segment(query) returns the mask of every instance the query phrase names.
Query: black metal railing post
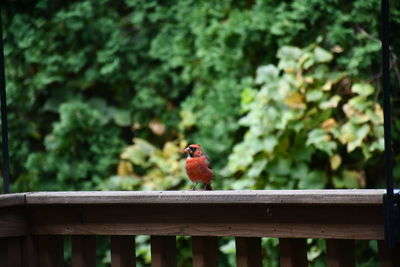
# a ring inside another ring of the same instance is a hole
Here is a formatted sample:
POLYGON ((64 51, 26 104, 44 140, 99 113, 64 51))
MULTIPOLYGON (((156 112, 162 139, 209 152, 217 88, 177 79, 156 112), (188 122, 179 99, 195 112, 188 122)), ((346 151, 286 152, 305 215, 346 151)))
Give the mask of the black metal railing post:
POLYGON ((2 164, 3 186, 3 193, 9 193, 9 161, 8 140, 8 133, 7 112, 6 95, 5 84, 4 55, 3 40, 2 23, 1 8, 0 10, 0 98, 1 106, 2 142, 2 164))
POLYGON ((391 124, 392 120, 391 118, 390 85, 390 66, 389 33, 390 29, 389 8, 389 0, 381 0, 381 28, 382 50, 382 81, 384 112, 384 128, 385 150, 384 156, 385 172, 384 170, 387 189, 383 199, 385 220, 385 238, 390 248, 396 247, 399 242, 400 236, 400 229, 399 224, 400 220, 399 199, 399 195, 394 193, 393 170, 393 152, 392 147, 391 124))

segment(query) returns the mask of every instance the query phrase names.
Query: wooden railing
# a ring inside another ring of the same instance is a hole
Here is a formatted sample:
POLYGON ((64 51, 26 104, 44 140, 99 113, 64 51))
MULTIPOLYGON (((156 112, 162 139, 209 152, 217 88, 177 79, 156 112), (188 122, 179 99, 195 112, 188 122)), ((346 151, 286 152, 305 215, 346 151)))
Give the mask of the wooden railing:
POLYGON ((275 191, 170 191, 148 192, 46 192, 0 195, 0 266, 15 267, 53 267, 64 266, 64 236, 71 236, 73 267, 88 267, 95 266, 95 235, 111 235, 111 255, 112 267, 135 266, 135 235, 151 235, 151 256, 152 266, 176 266, 175 236, 192 236, 192 250, 193 266, 218 266, 218 253, 217 238, 223 236, 236 237, 236 266, 262 267, 261 237, 277 237, 280 242, 280 266, 307 266, 307 238, 326 238, 327 254, 326 258, 327 266, 355 266, 354 240, 378 240, 379 248, 379 261, 382 266, 399 266, 395 258, 399 255, 398 250, 389 250, 383 241, 384 237, 382 200, 383 190, 279 190, 275 191))

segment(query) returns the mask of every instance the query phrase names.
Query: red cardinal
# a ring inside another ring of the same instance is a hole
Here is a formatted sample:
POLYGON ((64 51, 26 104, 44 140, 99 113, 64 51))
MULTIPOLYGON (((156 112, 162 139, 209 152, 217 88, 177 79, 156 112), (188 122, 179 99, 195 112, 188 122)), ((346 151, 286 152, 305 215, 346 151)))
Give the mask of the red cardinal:
POLYGON ((196 144, 189 145, 184 151, 188 154, 185 167, 186 171, 189 178, 194 184, 191 190, 195 190, 198 183, 202 183, 205 184, 205 190, 212 190, 211 185, 211 181, 213 177, 213 172, 208 158, 201 146, 196 144))

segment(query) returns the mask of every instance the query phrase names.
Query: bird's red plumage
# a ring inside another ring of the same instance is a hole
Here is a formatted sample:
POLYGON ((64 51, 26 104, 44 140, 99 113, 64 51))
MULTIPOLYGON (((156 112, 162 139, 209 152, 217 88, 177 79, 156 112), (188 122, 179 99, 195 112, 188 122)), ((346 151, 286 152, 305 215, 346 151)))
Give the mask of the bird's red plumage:
POLYGON ((191 181, 196 184, 198 183, 202 183, 206 185, 206 189, 211 190, 210 184, 213 177, 213 172, 211 169, 210 163, 206 154, 203 150, 200 145, 189 145, 185 150, 186 153, 188 153, 188 157, 186 161, 185 169, 188 176, 191 181))
POLYGON ((208 160, 206 156, 196 157, 186 159, 186 164, 185 168, 188 176, 191 181, 195 183, 199 182, 201 183, 210 184, 211 180, 212 180, 213 174, 212 170, 209 168, 209 164, 208 160))

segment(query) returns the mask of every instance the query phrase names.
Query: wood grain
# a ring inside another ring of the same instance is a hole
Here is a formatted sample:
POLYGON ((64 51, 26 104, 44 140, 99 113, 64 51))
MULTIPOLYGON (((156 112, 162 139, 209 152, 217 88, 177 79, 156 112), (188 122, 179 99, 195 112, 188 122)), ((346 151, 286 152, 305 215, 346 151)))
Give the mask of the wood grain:
POLYGON ((96 247, 95 236, 71 236, 72 252, 72 267, 96 267, 96 247))
POLYGON ((387 244, 383 241, 378 241, 378 247, 379 259, 380 267, 396 267, 400 266, 400 247, 394 248, 388 248, 387 244))
POLYGON ((111 267, 136 267, 135 244, 135 238, 132 236, 111 236, 111 267))
POLYGON ((192 237, 192 244, 193 266, 196 267, 218 267, 218 237, 211 237, 203 236, 205 237, 197 236, 192 237))
POLYGON ((176 266, 176 236, 151 236, 151 261, 152 267, 172 267, 176 266))
POLYGON ((261 250, 261 238, 253 237, 236 237, 236 261, 237 267, 263 267, 262 261, 261 250))
POLYGON ((178 204, 172 205, 124 205, 52 205, 31 207, 33 234, 90 235, 165 235, 216 236, 274 237, 353 239, 384 239, 382 210, 380 206, 362 206, 336 205, 330 206, 298 205, 238 204, 222 205, 214 204, 182 205, 178 204))
POLYGON ((0 208, 8 207, 23 206, 25 205, 25 201, 26 193, 15 193, 11 194, 0 194, 0 208))
POLYGON ((39 253, 38 238, 37 236, 27 235, 28 236, 24 237, 25 240, 24 253, 26 261, 26 262, 25 266, 32 267, 40 267, 39 262, 39 253))
POLYGON ((339 190, 253 190, 231 191, 112 191, 90 192, 48 192, 26 193, 26 201, 28 205, 49 204, 154 204, 226 204, 311 204, 315 205, 328 204, 361 205, 382 204, 382 196, 385 190, 381 189, 343 189, 339 190))
POLYGON ((24 260, 23 249, 22 238, 20 237, 9 237, 5 238, 0 238, 0 267, 24 267, 24 260))
POLYGON ((27 234, 27 226, 25 208, 23 207, 8 207, 4 208, 0 208, 0 237, 22 236, 27 234))
POLYGON ((281 238, 279 241, 280 249, 280 267, 308 267, 307 252, 307 248, 306 239, 281 238))
POLYGON ((327 257, 327 267, 356 267, 355 256, 355 251, 354 240, 346 240, 330 239, 326 239, 327 257))
POLYGON ((64 247, 63 236, 57 236, 51 235, 53 236, 41 236, 37 237, 38 255, 38 261, 40 267, 60 267, 64 266, 64 247))

